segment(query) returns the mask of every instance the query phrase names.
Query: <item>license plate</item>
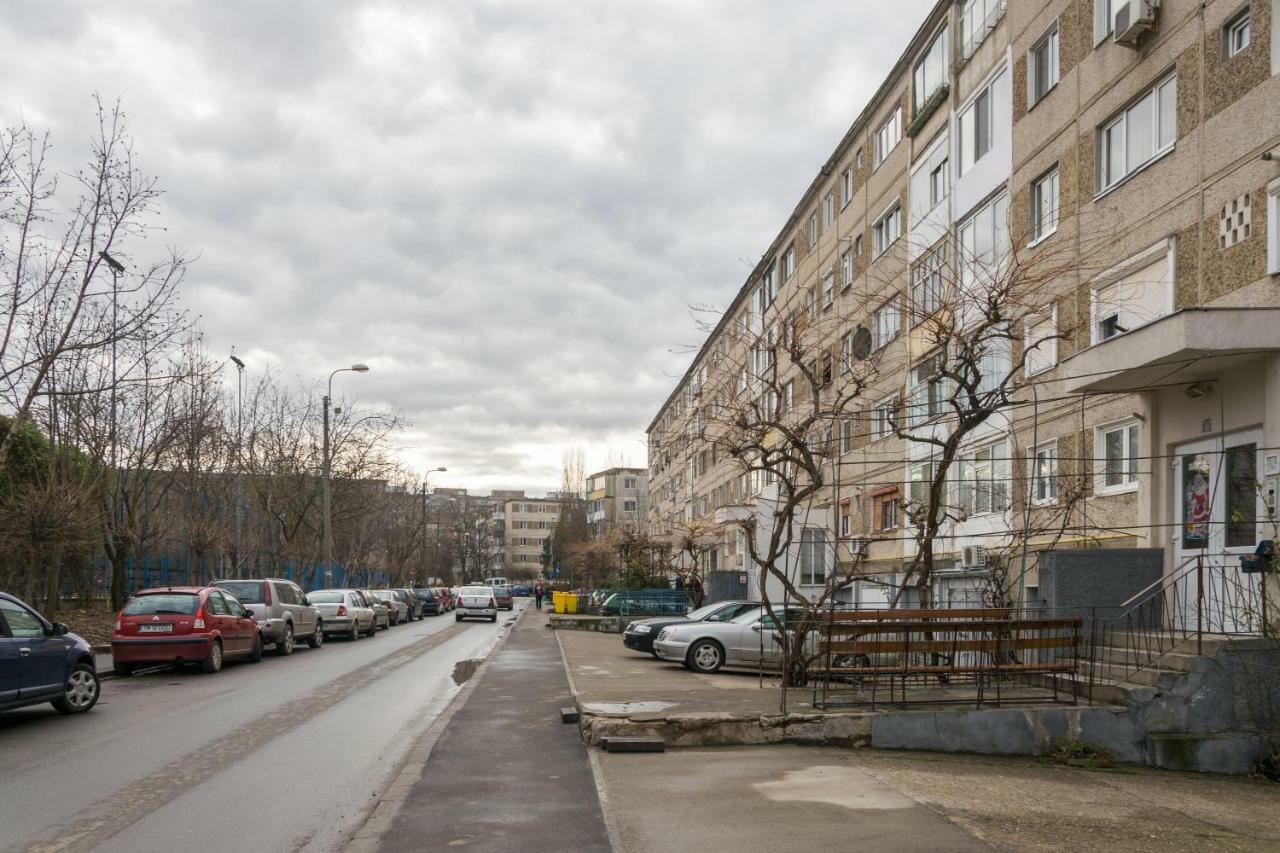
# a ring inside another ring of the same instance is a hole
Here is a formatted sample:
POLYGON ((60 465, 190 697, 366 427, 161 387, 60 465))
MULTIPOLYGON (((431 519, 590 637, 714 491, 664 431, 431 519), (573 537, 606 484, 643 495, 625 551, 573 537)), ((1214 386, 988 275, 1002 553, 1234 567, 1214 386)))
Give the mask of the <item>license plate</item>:
POLYGON ((155 624, 143 624, 139 626, 139 633, 172 633, 173 629, 173 625, 168 623, 159 623, 155 624))

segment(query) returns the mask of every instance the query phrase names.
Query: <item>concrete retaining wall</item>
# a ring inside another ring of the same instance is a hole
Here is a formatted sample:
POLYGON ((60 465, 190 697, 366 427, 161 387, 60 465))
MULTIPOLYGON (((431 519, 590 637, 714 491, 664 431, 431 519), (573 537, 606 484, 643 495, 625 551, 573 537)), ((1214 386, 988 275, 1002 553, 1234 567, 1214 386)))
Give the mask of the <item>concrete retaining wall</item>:
POLYGON ((550 614, 548 626, 553 629, 562 630, 578 630, 595 631, 607 633, 622 634, 625 627, 625 620, 619 616, 610 616, 606 617, 568 614, 550 614))

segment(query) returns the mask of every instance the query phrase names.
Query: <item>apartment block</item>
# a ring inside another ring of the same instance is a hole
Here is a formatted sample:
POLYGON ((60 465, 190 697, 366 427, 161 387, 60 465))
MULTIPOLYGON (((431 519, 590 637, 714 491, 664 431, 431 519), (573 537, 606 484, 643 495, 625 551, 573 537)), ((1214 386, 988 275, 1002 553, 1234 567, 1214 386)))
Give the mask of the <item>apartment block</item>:
POLYGON ((648 471, 644 468, 615 467, 590 475, 587 479, 587 519, 593 536, 603 536, 615 531, 637 532, 642 526, 647 514, 648 490, 648 471))
POLYGON ((541 570, 541 558, 545 540, 550 537, 560 517, 561 501, 559 497, 529 498, 521 492, 507 497, 502 503, 497 519, 502 529, 501 568, 508 571, 524 571, 536 574, 541 570))
POLYGON ((1017 588, 1026 603, 1041 602, 1038 555, 1049 548, 1161 548, 1167 578, 1194 559, 1230 567, 1276 533, 1276 496, 1280 491, 1280 75, 1280 0, 969 0, 937 3, 792 210, 779 212, 781 228, 649 426, 649 528, 657 534, 697 530, 716 540, 714 564, 747 575, 750 594, 759 595, 741 520, 755 519, 753 537, 767 537, 780 492, 774 477, 716 442, 714 424, 743 398, 771 411, 804 411, 806 375, 825 383, 858 370, 869 379, 810 444, 830 471, 792 533, 791 580, 800 587, 821 588, 837 568, 857 563, 864 578, 846 592, 856 602, 881 602, 918 547, 907 516, 925 500, 943 500, 947 518, 933 549, 947 565, 933 580, 936 601, 971 598, 983 584, 987 558, 1021 539, 1017 588), (926 496, 937 451, 925 438, 948 436, 947 377, 937 368, 949 345, 928 334, 956 289, 971 303, 986 282, 1013 268, 1045 273, 1002 307, 1006 343, 983 354, 982 375, 1017 372, 1015 400, 967 435, 941 493, 926 496), (822 336, 803 359, 779 354, 799 323, 822 336), (794 374, 797 382, 764 389, 758 378, 768 371, 794 374))

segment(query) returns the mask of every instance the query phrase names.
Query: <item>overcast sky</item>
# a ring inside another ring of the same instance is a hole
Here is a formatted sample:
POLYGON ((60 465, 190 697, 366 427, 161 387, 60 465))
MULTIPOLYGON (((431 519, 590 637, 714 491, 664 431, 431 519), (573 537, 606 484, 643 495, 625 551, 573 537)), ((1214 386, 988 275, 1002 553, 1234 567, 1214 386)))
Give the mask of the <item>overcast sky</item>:
POLYGON ((358 406, 395 405, 413 424, 402 438, 405 460, 420 468, 446 465, 436 485, 524 488, 535 494, 558 486, 562 450, 582 446, 589 468, 645 462, 644 430, 701 341, 693 305, 725 305, 932 5, 932 0, 814 0, 806 4, 716 0, 561 0, 414 2, 195 0, 165 2, 6 0, 0 19, 0 120, 51 130, 63 167, 86 151, 93 92, 123 101, 143 168, 162 179, 166 241, 200 257, 186 282, 185 301, 200 315, 213 353, 238 352, 255 372, 269 365, 310 380, 353 361, 367 361, 374 371, 337 379, 358 406))

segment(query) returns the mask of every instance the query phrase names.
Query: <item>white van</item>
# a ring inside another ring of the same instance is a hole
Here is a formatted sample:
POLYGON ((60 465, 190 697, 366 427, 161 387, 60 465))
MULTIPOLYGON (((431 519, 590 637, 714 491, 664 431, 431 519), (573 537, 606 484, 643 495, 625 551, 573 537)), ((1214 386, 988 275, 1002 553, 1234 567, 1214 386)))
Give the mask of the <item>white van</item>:
POLYGON ((493 587, 509 587, 510 585, 509 580, 504 577, 490 577, 483 580, 483 585, 493 587))

